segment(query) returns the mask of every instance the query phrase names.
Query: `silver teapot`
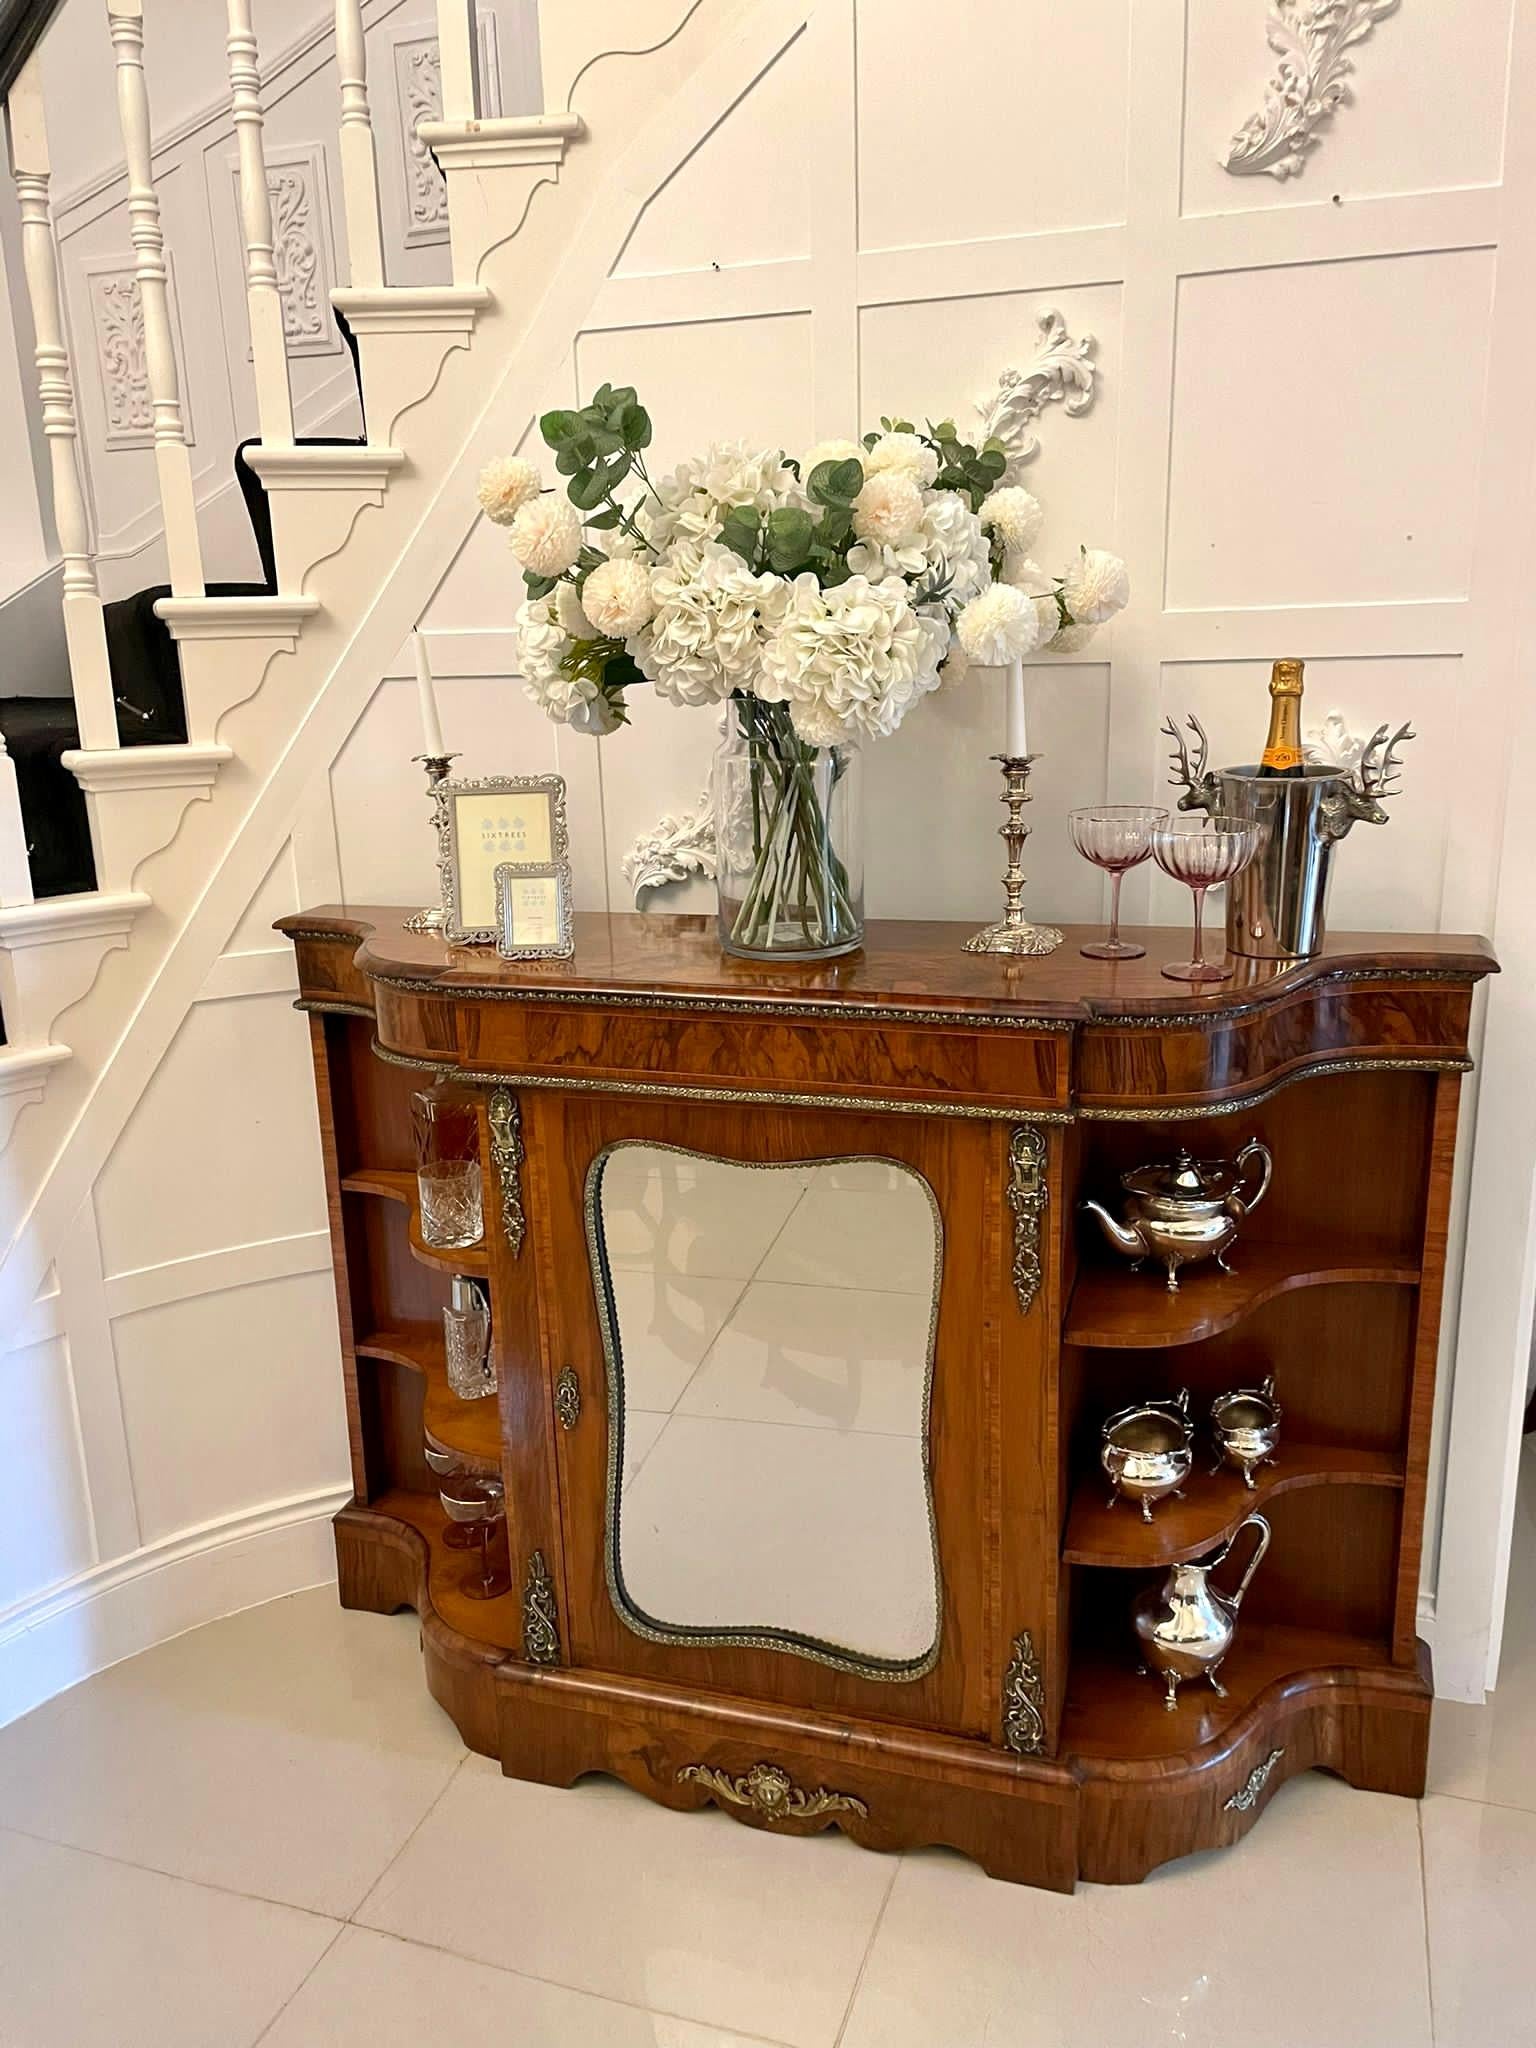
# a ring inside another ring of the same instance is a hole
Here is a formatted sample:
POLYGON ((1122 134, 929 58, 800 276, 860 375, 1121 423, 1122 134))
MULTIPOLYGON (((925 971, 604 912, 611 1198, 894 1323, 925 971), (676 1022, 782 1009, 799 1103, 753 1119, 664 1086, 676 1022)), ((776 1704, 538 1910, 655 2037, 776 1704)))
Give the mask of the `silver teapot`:
POLYGON ((1259 1205, 1269 1188, 1273 1167, 1272 1154, 1257 1138, 1249 1140, 1232 1161, 1197 1161, 1183 1148, 1171 1162, 1143 1166, 1121 1176, 1121 1185, 1129 1197, 1121 1223, 1096 1200, 1086 1200, 1080 1205, 1097 1219, 1109 1243, 1136 1266, 1153 1257, 1166 1267, 1168 1289, 1178 1290, 1180 1266, 1213 1256, 1223 1271, 1232 1271, 1225 1256, 1238 1233, 1239 1223, 1259 1205), (1257 1179, 1250 1189, 1244 1185, 1250 1161, 1257 1164, 1257 1179))
POLYGON ((1218 1552, 1202 1561, 1175 1563, 1162 1583, 1143 1592, 1134 1603, 1133 1620, 1145 1661, 1141 1669, 1161 1676, 1165 1686, 1165 1710, 1176 1710, 1180 1683, 1204 1677, 1221 1698, 1227 1695, 1217 1676, 1234 1640, 1238 1612, 1250 1583, 1270 1544, 1270 1526, 1260 1514, 1251 1514, 1218 1552), (1235 1591, 1226 1595, 1210 1584, 1210 1574, 1226 1560, 1242 1533, 1249 1528, 1258 1531, 1258 1543, 1235 1591))

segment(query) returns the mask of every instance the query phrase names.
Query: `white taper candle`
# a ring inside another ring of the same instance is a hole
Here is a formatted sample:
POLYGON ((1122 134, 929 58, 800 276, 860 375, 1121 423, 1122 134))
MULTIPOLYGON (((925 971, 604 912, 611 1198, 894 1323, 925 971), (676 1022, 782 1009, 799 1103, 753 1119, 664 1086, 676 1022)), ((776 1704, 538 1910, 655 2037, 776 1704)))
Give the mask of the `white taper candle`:
POLYGON ((423 751, 426 756, 441 758, 447 754, 441 727, 433 680, 425 642, 419 631, 413 631, 413 636, 423 733, 423 751))
POLYGON ((1022 661, 1016 659, 1011 665, 1008 674, 1006 735, 1004 752, 1009 759, 1022 759, 1028 754, 1022 661))

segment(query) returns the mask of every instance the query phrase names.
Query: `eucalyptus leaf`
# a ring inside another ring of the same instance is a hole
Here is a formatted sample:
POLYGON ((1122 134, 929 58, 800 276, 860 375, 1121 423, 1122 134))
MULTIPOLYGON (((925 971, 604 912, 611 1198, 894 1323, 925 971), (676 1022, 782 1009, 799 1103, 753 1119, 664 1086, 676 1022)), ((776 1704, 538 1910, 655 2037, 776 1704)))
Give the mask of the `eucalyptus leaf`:
POLYGON ((545 413, 540 420, 540 432, 547 445, 556 447, 569 438, 577 431, 578 415, 568 409, 556 409, 545 413))
POLYGON ((786 573, 799 567, 805 559, 810 548, 814 529, 810 516, 800 507, 782 507, 770 512, 767 524, 769 566, 778 573, 786 573))

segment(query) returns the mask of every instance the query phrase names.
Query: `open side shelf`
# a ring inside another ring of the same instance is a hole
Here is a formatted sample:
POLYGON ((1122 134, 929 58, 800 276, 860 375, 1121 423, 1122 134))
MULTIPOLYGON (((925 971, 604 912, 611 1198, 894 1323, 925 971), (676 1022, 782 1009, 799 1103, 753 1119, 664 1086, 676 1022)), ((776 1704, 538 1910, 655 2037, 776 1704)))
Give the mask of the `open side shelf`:
POLYGON ((448 1521, 436 1497, 393 1488, 367 1504, 364 1512, 394 1519, 416 1530, 428 1547, 428 1592, 435 1612, 471 1644, 514 1650, 521 1646, 521 1606, 517 1587, 494 1599, 481 1599, 462 1590, 477 1568, 474 1551, 449 1549, 444 1542, 448 1521))
POLYGON ((1151 1523, 1143 1519, 1139 1503, 1126 1497, 1109 1507, 1109 1480, 1098 1466, 1078 1478, 1072 1495, 1063 1554, 1067 1563, 1149 1570, 1200 1556, 1232 1534, 1248 1515, 1283 1493, 1310 1488, 1346 1485, 1402 1489, 1405 1480, 1401 1459, 1392 1454, 1343 1447, 1281 1442, 1276 1464, 1258 1469, 1253 1490, 1247 1489, 1239 1473, 1225 1469, 1212 1475, 1205 1446, 1198 1447, 1196 1465, 1185 1485, 1185 1499, 1168 1498, 1154 1505, 1151 1523))
POLYGON ((356 1355, 393 1362, 423 1375, 426 1385, 422 1423, 430 1447, 453 1452, 470 1472, 492 1477, 500 1472, 500 1429, 497 1400, 492 1395, 473 1401, 461 1400, 447 1385, 442 1332, 426 1323, 378 1329, 360 1337, 355 1344, 356 1355))
POLYGON ((363 1169, 344 1175, 339 1183, 344 1192, 381 1198, 400 1204, 408 1210, 408 1240, 411 1256, 426 1267, 449 1274, 483 1277, 489 1273, 489 1256, 483 1241, 479 1245, 445 1249, 423 1243, 415 1172, 392 1169, 363 1169))
POLYGON ((1220 1672, 1225 1698, 1202 1679, 1182 1686, 1176 1710, 1165 1709, 1160 1679, 1138 1675, 1136 1647, 1129 1635, 1110 1644, 1094 1639, 1074 1642, 1059 1746, 1064 1754, 1132 1765, 1185 1757, 1232 1734, 1263 1693, 1316 1683, 1319 1675, 1336 1671, 1345 1685, 1359 1670, 1391 1670, 1390 1645, 1371 1636, 1245 1620, 1220 1672))
POLYGON ((1212 1262, 1184 1271, 1178 1290, 1170 1290, 1152 1262, 1133 1272, 1128 1261, 1082 1263, 1062 1331, 1065 1343, 1092 1348, 1157 1349, 1201 1341, 1234 1327, 1263 1304, 1296 1289, 1348 1284, 1416 1285, 1422 1274, 1417 1261, 1320 1245, 1273 1243, 1244 1239, 1234 1249, 1235 1272, 1225 1273, 1212 1262))

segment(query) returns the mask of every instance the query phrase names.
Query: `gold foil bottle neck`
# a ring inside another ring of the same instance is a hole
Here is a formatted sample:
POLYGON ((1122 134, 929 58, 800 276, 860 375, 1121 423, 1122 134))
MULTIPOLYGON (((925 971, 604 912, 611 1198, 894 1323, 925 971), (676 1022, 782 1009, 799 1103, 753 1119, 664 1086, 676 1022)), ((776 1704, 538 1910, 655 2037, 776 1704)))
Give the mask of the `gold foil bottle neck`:
POLYGON ((1300 697, 1303 691, 1304 662, 1297 659, 1280 659, 1273 663, 1269 691, 1272 697, 1289 696, 1300 697))

